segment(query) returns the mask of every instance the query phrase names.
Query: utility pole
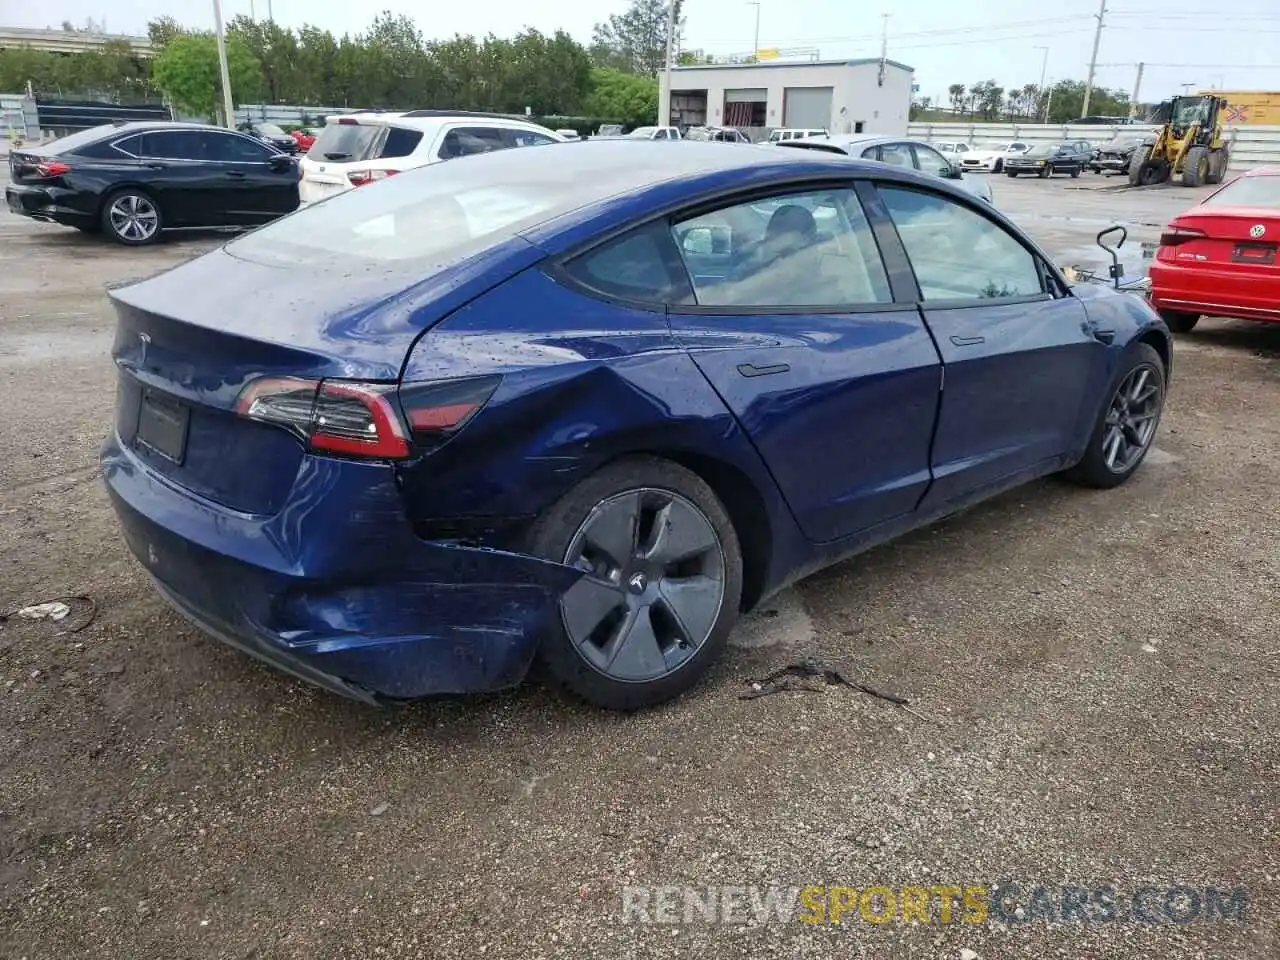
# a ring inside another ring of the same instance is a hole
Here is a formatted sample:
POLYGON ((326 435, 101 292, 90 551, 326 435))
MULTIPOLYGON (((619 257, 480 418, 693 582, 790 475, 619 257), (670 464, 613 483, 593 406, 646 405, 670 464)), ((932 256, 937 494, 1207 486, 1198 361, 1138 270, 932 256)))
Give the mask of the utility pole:
POLYGON ((758 56, 760 48, 760 26, 761 4, 758 0, 752 0, 746 4, 755 7, 755 23, 754 40, 752 58, 753 62, 758 61, 758 56))
POLYGON ((215 19, 217 49, 218 53, 224 114, 224 124, 231 129, 235 128, 234 111, 228 66, 221 6, 221 0, 213 0, 213 7, 215 19))
POLYGON ((1104 20, 1107 10, 1107 0, 1101 0, 1099 12, 1096 16, 1097 22, 1087 77, 1080 117, 1088 116, 1100 42, 1104 24, 1104 20))
POLYGON ((1051 85, 1048 90, 1045 104, 1043 122, 1046 126, 1049 122, 1049 118, 1052 102, 1054 89, 1051 85))
POLYGON ((1131 120, 1136 118, 1139 106, 1139 99, 1141 86, 1144 70, 1144 63, 1140 62, 1137 65, 1137 70, 1132 94, 1130 100, 1130 105, 1129 116, 1131 120))
POLYGON ((267 0, 268 18, 268 22, 274 22, 273 11, 273 7, 272 0, 267 0))
POLYGON ((675 25, 676 26, 676 0, 669 0, 667 22, 666 51, 664 71, 663 88, 659 101, 659 111, 658 126, 669 126, 671 121, 672 75, 675 25))
POLYGON ((1048 46, 1036 45, 1033 49, 1043 50, 1042 65, 1042 69, 1039 84, 1036 90, 1040 93, 1044 93, 1044 87, 1047 70, 1047 62, 1050 48, 1048 46))
POLYGON ((888 26, 890 14, 886 13, 882 15, 883 21, 881 51, 878 78, 878 86, 884 86, 887 63, 888 26))

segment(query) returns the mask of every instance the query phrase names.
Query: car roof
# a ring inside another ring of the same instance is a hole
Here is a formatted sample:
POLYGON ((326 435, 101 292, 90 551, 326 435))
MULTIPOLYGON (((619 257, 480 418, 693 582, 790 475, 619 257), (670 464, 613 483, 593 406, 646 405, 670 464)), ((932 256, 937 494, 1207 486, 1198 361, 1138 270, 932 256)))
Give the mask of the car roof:
POLYGON ((522 118, 498 113, 424 109, 404 112, 358 111, 326 115, 326 123, 335 123, 342 119, 353 119, 365 125, 391 125, 422 130, 431 128, 444 123, 477 119, 492 125, 509 126, 520 129, 554 132, 544 126, 522 118))
POLYGON ((843 148, 872 146, 891 143, 907 143, 932 146, 929 142, 921 139, 907 136, 898 137, 879 134, 838 134, 832 135, 810 137, 788 141, 785 145, 791 147, 803 147, 807 144, 830 144, 843 148))
POLYGON ((1240 176, 1251 177, 1280 176, 1280 165, 1272 164, 1249 169, 1243 172, 1240 176))

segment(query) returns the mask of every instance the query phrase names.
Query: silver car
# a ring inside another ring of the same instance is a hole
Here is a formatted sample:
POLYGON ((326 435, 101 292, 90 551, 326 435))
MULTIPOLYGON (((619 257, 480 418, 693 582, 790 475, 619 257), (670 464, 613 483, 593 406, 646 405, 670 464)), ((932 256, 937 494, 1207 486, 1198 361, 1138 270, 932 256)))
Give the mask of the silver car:
POLYGON ((781 142, 777 145, 791 148, 814 149, 906 167, 952 181, 981 199, 994 205, 991 188, 986 180, 966 176, 957 165, 946 158, 936 148, 922 141, 893 137, 862 134, 837 134, 781 142))

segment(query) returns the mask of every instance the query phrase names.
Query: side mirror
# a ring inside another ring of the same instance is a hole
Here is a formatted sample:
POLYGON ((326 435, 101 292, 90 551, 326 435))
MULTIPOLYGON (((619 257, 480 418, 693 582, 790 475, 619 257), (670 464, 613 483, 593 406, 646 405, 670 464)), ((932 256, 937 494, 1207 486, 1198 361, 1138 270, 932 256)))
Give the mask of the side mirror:
POLYGON ((732 235, 730 227, 723 227, 702 226, 690 228, 681 235, 680 244, 683 251, 696 256, 728 255, 731 251, 732 235))
POLYGON ((277 172, 285 172, 296 167, 296 160, 293 156, 286 154, 274 154, 269 161, 269 166, 272 171, 277 172))
POLYGON ((956 165, 950 165, 946 177, 947 179, 958 180, 963 180, 964 176, 960 167, 956 165))

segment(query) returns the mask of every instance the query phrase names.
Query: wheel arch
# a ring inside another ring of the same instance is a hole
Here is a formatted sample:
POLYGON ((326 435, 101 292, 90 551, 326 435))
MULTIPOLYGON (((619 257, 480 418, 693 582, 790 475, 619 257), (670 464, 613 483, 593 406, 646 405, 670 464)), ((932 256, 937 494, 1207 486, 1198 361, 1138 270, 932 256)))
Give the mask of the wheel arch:
POLYGON ((1172 356, 1172 345, 1169 337, 1161 330, 1154 328, 1148 328, 1134 338, 1136 342, 1144 343, 1152 347, 1160 357, 1164 370, 1166 389, 1171 378, 1172 356))
POLYGON ((115 183, 100 192, 97 206, 96 215, 100 220, 105 210, 108 201, 123 192, 137 192, 145 195, 158 209, 163 222, 166 216, 164 205, 155 191, 144 184, 132 182, 115 183))

